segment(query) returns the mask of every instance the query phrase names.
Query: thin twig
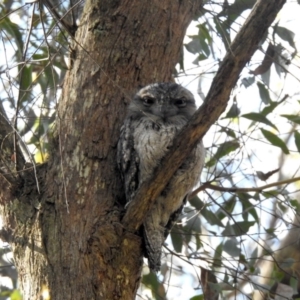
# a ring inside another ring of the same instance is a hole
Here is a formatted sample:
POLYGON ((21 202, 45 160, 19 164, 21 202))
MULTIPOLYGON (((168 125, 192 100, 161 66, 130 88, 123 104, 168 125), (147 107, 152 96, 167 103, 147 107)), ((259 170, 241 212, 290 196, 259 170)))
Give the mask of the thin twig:
POLYGON ((215 185, 210 182, 207 182, 202 185, 191 193, 189 197, 190 199, 197 195, 197 193, 206 189, 209 189, 217 191, 226 192, 236 193, 253 192, 261 192, 261 191, 269 188, 278 186, 295 182, 300 181, 300 177, 294 177, 296 178, 292 178, 272 183, 258 187, 241 188, 239 187, 224 187, 215 185))
MULTIPOLYGON (((60 27, 59 24, 61 24, 64 29, 70 34, 73 38, 77 29, 77 28, 76 24, 69 24, 66 20, 65 22, 64 17, 71 11, 69 10, 61 17, 55 8, 50 1, 46 0, 44 0, 40 1, 41 5, 43 3, 47 8, 52 16, 56 21, 58 26, 60 27)), ((77 3, 76 5, 78 5, 77 3)), ((79 2, 80 4, 80 1, 79 2)))
MULTIPOLYGON (((16 105, 16 111, 14 119, 13 127, 14 129, 14 156, 15 170, 17 171, 18 162, 17 143, 17 136, 18 118, 21 102, 21 95, 23 95, 22 84, 24 77, 24 73, 25 63, 20 72, 19 83, 19 90, 18 97, 16 105)), ((31 20, 23 51, 22 60, 22 61, 26 62, 26 57, 29 43, 31 34, 33 28, 33 24, 35 7, 36 3, 34 3, 31 15, 31 20)))
MULTIPOLYGON (((18 132, 10 123, 6 116, 0 112, 0 113, 2 117, 13 130, 14 134, 15 135, 16 135, 21 142, 28 154, 28 156, 33 167, 35 179, 38 193, 40 194, 39 182, 38 181, 36 167, 35 163, 31 156, 31 154, 26 144, 26 143, 23 142, 22 138, 18 132)), ((18 171, 17 169, 16 171, 18 171)))

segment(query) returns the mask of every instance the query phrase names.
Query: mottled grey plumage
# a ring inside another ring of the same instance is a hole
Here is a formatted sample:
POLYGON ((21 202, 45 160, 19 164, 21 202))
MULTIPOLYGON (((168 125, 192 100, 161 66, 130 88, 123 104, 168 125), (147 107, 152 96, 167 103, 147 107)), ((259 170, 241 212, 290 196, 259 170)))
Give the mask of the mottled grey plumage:
MULTIPOLYGON (((175 136, 196 111, 194 96, 186 89, 174 83, 157 83, 146 86, 138 92, 129 106, 127 116, 121 129, 121 133, 118 145, 118 164, 122 174, 127 202, 133 199, 138 188, 142 183, 151 177, 155 169, 164 157, 171 145, 175 136)), ((180 213, 188 194, 198 181, 203 167, 205 151, 201 140, 192 152, 172 178, 165 189, 157 199, 145 219, 143 226, 143 232, 145 247, 145 255, 148 259, 149 266, 152 271, 160 270, 161 248, 170 229, 180 213)))

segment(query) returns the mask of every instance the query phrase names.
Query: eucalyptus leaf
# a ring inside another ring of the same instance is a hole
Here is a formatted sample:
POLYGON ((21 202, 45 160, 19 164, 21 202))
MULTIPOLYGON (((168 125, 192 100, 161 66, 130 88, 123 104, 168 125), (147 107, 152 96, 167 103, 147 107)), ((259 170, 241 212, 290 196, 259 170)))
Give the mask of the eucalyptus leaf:
POLYGON ((224 226, 220 219, 216 214, 205 208, 201 211, 201 215, 207 220, 209 224, 213 225, 217 225, 221 227, 225 227, 224 226))
POLYGON ((214 156, 209 160, 211 161, 207 162, 207 166, 210 167, 217 163, 218 160, 231 152, 232 152, 239 148, 240 144, 236 141, 228 141, 226 142, 225 142, 219 146, 214 156))
POLYGON ((201 52, 201 46, 200 42, 198 38, 198 36, 188 36, 192 39, 189 43, 184 45, 186 49, 190 52, 194 54, 201 52))
MULTIPOLYGON (((177 232, 173 232, 176 230, 171 230, 170 235, 173 246, 176 252, 181 252, 182 250, 183 242, 182 235, 176 231, 177 232)), ((174 228, 176 228, 175 226, 174 228)))
POLYGON ((282 150, 285 154, 289 154, 289 151, 285 143, 276 135, 269 131, 262 129, 261 130, 261 131, 265 138, 273 145, 282 149, 282 150))
POLYGON ((272 122, 268 120, 264 114, 260 113, 256 113, 252 112, 254 113, 250 113, 242 115, 241 117, 246 118, 253 121, 263 123, 272 127, 273 128, 277 130, 277 128, 272 122))
POLYGON ((238 246, 238 244, 239 244, 235 238, 231 238, 231 239, 226 240, 223 246, 223 250, 229 254, 233 257, 239 256, 241 252, 241 250, 238 246))
POLYGON ((222 233, 223 235, 228 236, 238 236, 246 234, 251 226, 252 226, 257 222, 253 221, 243 221, 241 222, 236 222, 233 224, 228 223, 226 226, 226 227, 222 233))
POLYGON ((222 265, 222 257, 223 247, 223 243, 221 242, 216 248, 213 260, 213 265, 216 267, 221 267, 222 265))
POLYGON ((243 85, 247 88, 251 86, 255 81, 255 76, 250 76, 246 78, 244 78, 242 79, 241 84, 242 85, 243 85))
POLYGON ((234 102, 224 118, 233 118, 238 117, 240 113, 240 109, 238 107, 236 102, 234 102))
POLYGON ((257 84, 259 91, 260 96, 263 102, 263 103, 268 104, 271 102, 271 98, 270 97, 269 92, 266 88, 265 85, 259 82, 257 84))
POLYGON ((285 40, 286 41, 290 44, 290 46, 296 50, 295 41, 294 43, 295 33, 284 27, 278 26, 276 26, 275 31, 275 33, 279 35, 281 39, 285 40))
POLYGON ((288 120, 293 122, 297 124, 300 124, 300 116, 298 115, 292 115, 282 114, 284 115, 280 115, 283 117, 288 119, 288 120))
POLYGON ((278 102, 272 101, 271 101, 268 106, 265 106, 261 113, 261 114, 265 116, 274 111, 275 108, 282 103, 285 99, 278 102))
POLYGON ((298 151, 300 154, 300 133, 297 131, 295 131, 294 134, 295 143, 298 151))
POLYGON ((18 59, 20 59, 22 58, 23 50, 23 41, 22 37, 24 35, 20 32, 21 28, 18 25, 14 23, 8 18, 2 18, 0 24, 0 30, 6 32, 7 35, 15 40, 17 47, 17 49, 16 54, 18 59))
POLYGON ((202 295, 196 295, 198 296, 193 296, 193 297, 189 299, 191 300, 204 300, 204 296, 202 295))

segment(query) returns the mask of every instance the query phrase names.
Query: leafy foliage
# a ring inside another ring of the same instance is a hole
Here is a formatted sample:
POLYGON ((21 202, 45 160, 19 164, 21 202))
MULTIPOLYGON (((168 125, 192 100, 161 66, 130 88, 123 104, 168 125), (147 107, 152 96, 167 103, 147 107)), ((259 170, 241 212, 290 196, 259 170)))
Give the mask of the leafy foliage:
MULTIPOLYGON (((265 290, 260 282, 261 262, 267 256, 274 260, 279 249, 278 244, 293 222, 293 217, 300 212, 299 200, 294 195, 300 187, 292 184, 299 173, 300 134, 299 99, 299 65, 296 38, 296 28, 290 29, 285 19, 279 19, 272 27, 246 70, 241 74, 239 83, 233 92, 231 102, 223 116, 211 129, 204 141, 207 149, 207 160, 198 195, 190 198, 178 223, 172 230, 166 243, 162 269, 159 275, 144 273, 139 294, 141 299, 204 299, 204 290, 216 294, 223 299, 235 299, 237 294, 242 299, 252 299, 255 290, 265 290), (278 185, 274 174, 267 182, 261 182, 256 171, 268 172, 276 167, 280 168, 277 181, 288 180, 278 185), (178 291, 175 286, 181 286, 183 281, 188 282, 189 288, 178 291), (262 186, 275 183, 267 188, 262 186)), ((0 68, 1 84, 1 95, 0 112, 6 114, 18 136, 30 161, 38 163, 47 160, 48 150, 48 135, 52 128, 61 91, 61 86, 68 67, 70 37, 53 15, 51 8, 35 3, 5 1, 0 7, 0 36, 3 47, 0 56, 5 58, 0 68)), ((255 0, 236 0, 232 1, 206 1, 201 15, 194 22, 187 34, 177 72, 177 81, 189 87, 203 99, 217 69, 226 51, 230 51, 230 44, 254 4, 255 0)), ((15 275, 4 270, 15 271, 13 267, 2 260, 3 271, 0 275, 11 277, 12 288, 1 287, 0 299, 20 299, 15 275)), ((292 257, 288 257, 279 264, 274 264, 271 280, 267 285, 271 291, 272 284, 285 278, 283 270, 292 267, 295 261, 292 257)), ((71 13, 68 6, 71 2, 66 1, 55 9, 61 16, 67 11, 71 13)), ((297 281, 293 276, 289 285, 296 289, 297 281)), ((299 3, 288 3, 296 10, 299 3)))

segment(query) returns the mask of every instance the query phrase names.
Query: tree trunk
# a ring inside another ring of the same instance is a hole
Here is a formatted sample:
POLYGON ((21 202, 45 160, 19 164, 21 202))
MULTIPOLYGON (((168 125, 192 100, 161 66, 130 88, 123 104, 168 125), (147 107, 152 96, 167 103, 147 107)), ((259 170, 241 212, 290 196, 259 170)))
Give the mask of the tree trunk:
MULTIPOLYGON (((141 0, 119 1, 115 0, 93 1, 86 2, 80 25, 71 46, 70 69, 65 79, 62 96, 59 103, 50 159, 46 164, 36 167, 36 177, 33 169, 23 170, 19 162, 16 171, 11 174, 1 177, 0 190, 5 227, 12 246, 24 299, 39 299, 44 288, 50 289, 51 299, 134 299, 140 281, 143 256, 140 237, 134 232, 129 232, 124 229, 120 221, 124 213, 123 207, 120 203, 124 202, 123 190, 116 166, 116 147, 120 127, 125 115, 125 107, 138 87, 153 82, 172 81, 172 72, 178 60, 186 28, 201 5, 201 0, 182 1, 166 0, 153 1, 141 0)), ((9 137, 4 140, 3 148, 7 149, 6 162, 11 165, 13 161, 8 150, 14 147, 9 137)), ((7 174, 8 166, 2 173, 7 174)))

